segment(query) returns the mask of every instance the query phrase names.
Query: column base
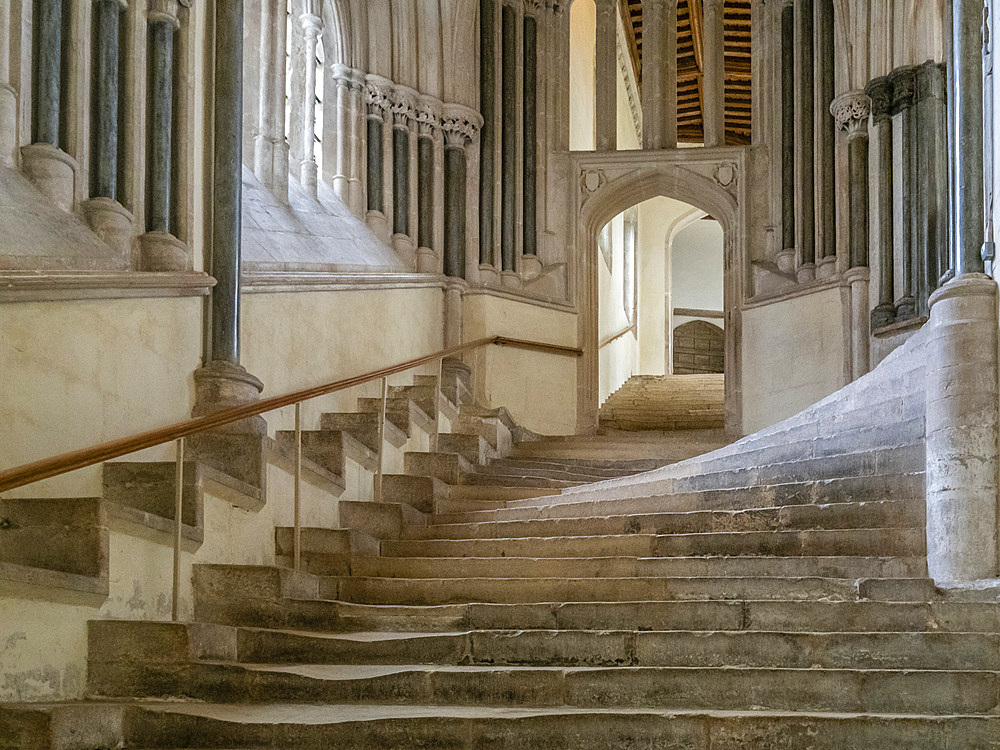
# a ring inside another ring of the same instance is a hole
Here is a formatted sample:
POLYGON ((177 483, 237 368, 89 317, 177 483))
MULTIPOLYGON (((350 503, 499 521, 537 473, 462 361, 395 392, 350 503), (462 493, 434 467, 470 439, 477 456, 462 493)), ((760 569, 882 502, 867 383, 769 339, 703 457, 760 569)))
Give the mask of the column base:
POLYGON ((140 250, 139 259, 139 270, 149 272, 182 272, 192 270, 193 264, 187 245, 169 233, 158 231, 153 231, 139 236, 139 243, 140 250))
POLYGON ((869 294, 869 269, 865 267, 856 267, 848 270, 844 275, 850 286, 851 296, 851 366, 852 380, 856 380, 869 372, 870 368, 869 294))
POLYGON ((836 275, 836 270, 837 262, 836 256, 828 256, 821 259, 816 266, 815 274, 815 278, 820 279, 826 279, 831 278, 836 275))
POLYGON ((87 200, 80 205, 88 225, 100 239, 113 249, 127 262, 128 266, 134 268, 139 264, 133 259, 132 244, 133 215, 118 202, 109 198, 100 197, 87 200))
POLYGON ((926 341, 926 528, 928 573, 937 584, 965 583, 1000 577, 1000 553, 998 543, 997 431, 998 427, 997 284, 985 274, 965 274, 945 284, 931 295, 929 329, 926 341))
POLYGON ((13 88, 6 84, 0 83, 0 166, 15 167, 15 157, 17 149, 17 95, 13 88))
POLYGON ((493 265, 480 263, 478 267, 479 279, 481 284, 485 286, 499 286, 501 281, 499 272, 493 265))
POLYGON ((467 286, 466 281, 459 279, 449 278, 445 286, 444 295, 444 330, 443 334, 444 346, 448 348, 460 345, 462 341, 463 323, 463 316, 462 295, 467 286))
POLYGON ((75 201, 75 178, 78 167, 74 159, 60 149, 49 144, 35 143, 21 148, 22 170, 31 182, 63 211, 72 211, 75 201))
POLYGON ((522 256, 522 269, 524 280, 530 280, 538 277, 542 273, 543 266, 537 255, 533 254, 526 254, 522 256))
POLYGON ((432 249, 423 247, 418 247, 416 251, 416 269, 418 273, 436 274, 441 272, 438 266, 437 254, 432 249))
POLYGON ((383 213, 379 211, 368 210, 365 214, 365 222, 374 235, 386 246, 391 246, 392 235, 391 228, 387 219, 383 213))
POLYGON ((812 263, 804 263, 795 272, 796 279, 799 284, 813 282, 816 278, 816 266, 812 263))
POLYGON ((908 320, 916 317, 916 300, 912 297, 905 297, 895 302, 895 321, 901 321, 908 320))
MULTIPOLYGON (((265 488, 267 463, 267 425, 262 416, 256 416, 189 437, 188 442, 193 457, 250 485, 261 489, 265 488)), ((194 417, 204 416, 225 409, 257 402, 263 387, 262 382, 246 371, 242 366, 224 361, 214 361, 195 372, 196 402, 193 412, 194 417)))
POLYGON ((391 246, 393 250, 406 265, 410 269, 416 268, 416 251, 415 242, 407 234, 392 234, 391 242, 391 246))
POLYGON ((509 288, 520 288, 522 285, 522 280, 519 274, 515 271, 509 270, 505 270, 500 273, 501 286, 509 288))
POLYGON ((318 192, 318 166, 315 161, 303 161, 300 165, 300 182, 309 195, 316 199, 318 192))
POLYGON ((775 264, 780 272, 786 274, 794 274, 795 270, 795 257, 796 253, 794 247, 780 251, 775 257, 775 264))

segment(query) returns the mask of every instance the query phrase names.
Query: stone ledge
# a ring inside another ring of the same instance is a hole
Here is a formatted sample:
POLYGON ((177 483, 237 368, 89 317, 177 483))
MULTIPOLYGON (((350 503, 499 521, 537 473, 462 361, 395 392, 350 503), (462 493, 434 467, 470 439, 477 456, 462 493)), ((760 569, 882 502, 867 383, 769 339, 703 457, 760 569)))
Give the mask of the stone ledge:
POLYGON ((799 285, 785 292, 771 296, 757 296, 748 298, 744 301, 742 309, 751 309, 800 297, 828 290, 849 286, 848 282, 839 276, 799 285))
POLYGON ((920 329, 928 320, 928 316, 917 316, 904 320, 895 322, 891 324, 877 328, 872 331, 872 336, 876 338, 887 338, 900 333, 910 332, 920 329))
POLYGON ((54 271, 21 272, 17 271, 0 271, 0 303, 97 299, 118 299, 164 297, 188 297, 207 296, 216 280, 204 272, 174 272, 152 273, 125 271, 118 272, 54 271))

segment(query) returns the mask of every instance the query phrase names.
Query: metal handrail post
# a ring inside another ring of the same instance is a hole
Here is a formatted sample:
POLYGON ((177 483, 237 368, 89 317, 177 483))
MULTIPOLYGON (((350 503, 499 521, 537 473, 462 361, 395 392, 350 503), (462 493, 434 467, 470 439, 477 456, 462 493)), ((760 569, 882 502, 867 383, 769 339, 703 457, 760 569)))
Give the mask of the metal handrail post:
POLYGON ((172 621, 177 622, 179 618, 179 609, 181 566, 182 520, 184 484, 184 468, 185 438, 181 437, 176 442, 175 495, 175 516, 173 554, 172 607, 172 621))
POLYGON ((301 419, 301 402, 295 404, 295 459, 293 514, 294 515, 293 546, 294 569, 297 573, 301 571, 301 488, 302 466, 302 442, 301 419))
POLYGON ((377 460, 373 501, 378 502, 382 502, 382 491, 384 468, 384 444, 386 421, 388 389, 387 377, 381 378, 381 401, 377 431, 377 460))
POLYGON ((440 428, 441 398, 441 392, 443 380, 443 357, 438 362, 436 381, 436 386, 434 392, 434 430, 432 452, 437 452, 439 447, 440 428))

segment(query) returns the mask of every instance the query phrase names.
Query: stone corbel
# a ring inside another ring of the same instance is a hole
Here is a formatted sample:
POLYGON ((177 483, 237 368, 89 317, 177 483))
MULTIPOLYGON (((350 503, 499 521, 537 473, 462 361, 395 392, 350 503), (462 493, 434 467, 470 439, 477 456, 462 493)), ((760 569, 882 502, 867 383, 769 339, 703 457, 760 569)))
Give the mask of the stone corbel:
POLYGON ((861 134, 866 134, 866 127, 872 111, 872 99, 863 91, 851 91, 836 97, 831 104, 830 110, 840 129, 846 131, 849 139, 861 134))

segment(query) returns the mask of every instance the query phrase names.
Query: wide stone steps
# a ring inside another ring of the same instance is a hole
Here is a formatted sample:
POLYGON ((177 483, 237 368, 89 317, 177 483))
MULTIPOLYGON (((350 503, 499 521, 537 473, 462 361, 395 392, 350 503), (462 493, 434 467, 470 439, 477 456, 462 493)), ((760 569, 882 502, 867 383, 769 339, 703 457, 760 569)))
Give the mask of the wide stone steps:
POLYGON ((873 632, 689 631, 573 630, 482 630, 446 633, 403 633, 367 632, 318 634, 245 628, 237 632, 238 661, 245 663, 358 665, 395 665, 420 664, 504 666, 625 666, 807 668, 844 669, 1000 670, 1000 633, 873 632))
POLYGON ((341 705, 279 704, 267 706, 203 704, 191 705, 168 704, 132 709, 130 741, 137 750, 236 750, 294 748, 301 750, 411 750, 416 747, 455 750, 604 750, 627 747, 631 750, 661 750, 672 747, 687 750, 746 750, 751 747, 823 750, 934 750, 990 747, 1000 730, 1000 717, 980 716, 945 717, 866 713, 787 712, 764 710, 742 711, 714 711, 648 708, 501 707, 417 705, 341 705))
POLYGON ((539 558, 497 557, 475 558, 408 557, 404 558, 356 557, 351 564, 351 574, 366 577, 403 578, 487 578, 493 576, 502 578, 605 577, 619 578, 636 577, 705 577, 744 576, 765 577, 812 576, 850 579, 867 578, 915 577, 926 575, 926 560, 922 557, 812 556, 808 557, 734 556, 651 558, 617 556, 590 558, 539 558))
POLYGON ((1000 702, 1000 673, 995 671, 953 670, 784 668, 768 667, 577 667, 404 665, 244 664, 191 661, 180 680, 173 665, 148 664, 124 695, 108 697, 178 697, 251 703, 373 703, 508 706, 642 707, 727 710, 763 709, 838 712, 876 712, 942 715, 994 713, 1000 702))
POLYGON ((601 516, 587 516, 552 519, 500 520, 475 523, 442 523, 406 529, 406 537, 412 539, 464 539, 544 536, 575 536, 635 533, 653 533, 657 534, 738 531, 769 531, 797 529, 901 528, 921 526, 924 522, 924 505, 915 501, 875 501, 858 503, 838 503, 818 505, 789 505, 778 508, 764 508, 733 511, 695 511, 601 516))
POLYGON ((490 603, 511 604, 549 602, 603 602, 740 599, 850 599, 856 596, 856 580, 821 577, 779 577, 771 576, 749 577, 685 577, 519 578, 506 579, 494 578, 387 578, 352 576, 324 578, 320 585, 320 598, 362 603, 429 605, 455 603, 490 603))
POLYGON ((655 534, 651 533, 632 533, 612 535, 490 538, 464 538, 383 540, 380 554, 389 557, 601 557, 624 555, 642 557, 710 555, 739 555, 810 556, 849 555, 911 556, 925 552, 923 527, 908 528, 862 528, 655 534))

